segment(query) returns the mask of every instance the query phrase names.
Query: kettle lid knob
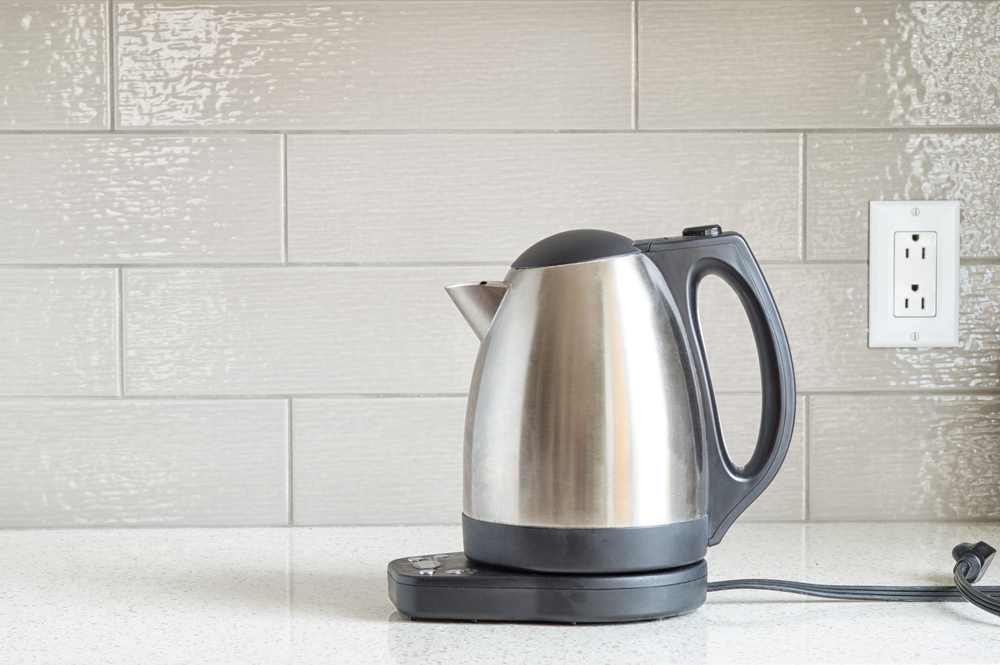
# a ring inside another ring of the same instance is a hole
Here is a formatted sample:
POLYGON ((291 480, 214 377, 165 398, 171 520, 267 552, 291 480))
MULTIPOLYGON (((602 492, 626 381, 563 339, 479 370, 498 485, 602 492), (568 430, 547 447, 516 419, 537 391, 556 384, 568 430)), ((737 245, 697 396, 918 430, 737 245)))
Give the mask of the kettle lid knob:
POLYGON ((578 263, 631 254, 641 251, 633 245, 633 240, 622 235, 606 231, 590 229, 580 229, 558 233, 541 240, 524 251, 514 262, 511 267, 515 269, 545 267, 578 263))
POLYGON ((683 229, 682 234, 683 237, 714 237, 719 236, 722 232, 721 226, 713 224, 704 226, 690 227, 683 229))

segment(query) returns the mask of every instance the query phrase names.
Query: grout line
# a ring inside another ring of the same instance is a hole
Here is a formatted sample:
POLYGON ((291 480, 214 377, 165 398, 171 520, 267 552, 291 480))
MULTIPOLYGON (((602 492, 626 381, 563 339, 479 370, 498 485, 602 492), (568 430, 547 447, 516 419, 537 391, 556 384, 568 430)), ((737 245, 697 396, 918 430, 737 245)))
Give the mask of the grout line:
MULTIPOLYGON (((468 398, 468 393, 320 393, 298 394, 287 393, 235 394, 154 394, 132 393, 123 398, 132 401, 181 401, 214 400, 222 401, 311 400, 403 399, 468 398)), ((1000 397, 1000 387, 994 388, 944 388, 914 389, 893 391, 831 390, 796 391, 799 396, 890 397, 1000 397)), ((0 402, 31 401, 119 401, 124 397, 116 395, 0 395, 0 402)), ((761 391, 739 391, 717 390, 716 395, 739 396, 759 396, 761 391)))
POLYGON ((289 244, 288 231, 288 150, 287 148, 288 138, 287 134, 281 134, 282 164, 282 189, 283 203, 282 207, 283 213, 283 234, 282 263, 287 266, 289 262, 288 246, 289 244))
MULTIPOLYGON (((169 395, 136 393, 128 395, 127 399, 134 401, 180 401, 213 400, 223 401, 252 400, 328 399, 419 399, 442 398, 467 398, 469 393, 420 393, 404 394, 400 393, 364 394, 348 393, 284 394, 224 394, 210 395, 188 394, 169 395)), ((0 402, 19 401, 114 401, 121 400, 123 396, 97 395, 13 395, 9 396, 0 396, 0 402)))
POLYGON ((632 86, 633 98, 632 103, 633 107, 632 130, 639 130, 639 36, 638 13, 638 0, 634 0, 632 4, 633 42, 633 77, 632 86))
POLYGON ((292 654, 293 634, 292 628, 294 620, 294 544, 292 531, 288 530, 286 536, 286 629, 285 633, 286 647, 286 654, 292 654))
MULTIPOLYGON (((817 265, 841 265, 846 266, 867 265, 868 261, 864 259, 814 259, 807 262, 801 261, 791 265, 805 266, 804 265, 814 266, 817 265)), ((762 261, 758 261, 762 265, 778 265, 778 261, 772 261, 768 262, 762 261)))
POLYGON ((808 262, 807 247, 807 141, 808 134, 804 131, 800 136, 799 164, 800 170, 800 237, 802 262, 808 262))
MULTIPOLYGON (((329 268, 386 269, 421 268, 436 268, 445 269, 469 267, 492 267, 506 270, 509 266, 507 262, 491 261, 474 262, 469 261, 452 263, 436 262, 300 262, 276 263, 72 263, 0 264, 0 270, 64 270, 123 269, 166 272, 172 270, 245 269, 329 268)), ((813 259, 806 262, 795 259, 758 260, 759 265, 771 267, 830 266, 867 266, 867 259, 813 259)), ((960 266, 1000 266, 1000 257, 992 258, 961 258, 960 266)))
MULTIPOLYGON (((60 269, 89 270, 97 268, 118 268, 160 270, 173 270, 195 268, 365 268, 448 268, 479 267, 510 268, 510 263, 498 261, 467 261, 455 263, 401 261, 397 263, 383 262, 361 263, 265 263, 14 263, 0 264, 0 270, 37 270, 60 269)), ((767 265, 767 262, 761 261, 761 265, 767 265)))
POLYGON ((293 403, 291 398, 286 400, 287 406, 287 461, 288 507, 288 526, 294 526, 294 514, 293 473, 293 403))
POLYGON ((108 95, 109 125, 111 133, 116 131, 116 94, 117 90, 116 77, 115 56, 117 51, 115 41, 116 36, 115 27, 115 13, 114 0, 108 0, 108 42, 107 55, 108 95))
MULTIPOLYGON (((798 396, 828 396, 867 397, 890 396, 932 397, 967 396, 995 396, 1000 395, 1000 387, 988 388, 914 388, 903 390, 851 390, 847 389, 837 390, 795 390, 798 396)), ((716 394, 725 395, 760 396, 761 391, 741 391, 715 390, 716 394)))
POLYGON ((442 135, 517 135, 584 134, 629 134, 634 133, 663 134, 801 134, 805 132, 823 134, 970 134, 982 133, 1000 134, 1000 126, 936 126, 930 127, 913 127, 825 128, 809 127, 765 128, 757 127, 723 128, 577 129, 437 129, 259 129, 205 129, 199 126, 170 129, 151 127, 133 127, 109 129, 2 129, 0 135, 84 135, 139 134, 192 136, 235 135, 442 135))
POLYGON ((803 402, 803 489, 803 508, 804 520, 808 522, 811 518, 810 493, 810 480, 809 476, 810 464, 809 408, 811 400, 809 395, 803 395, 803 402))
MULTIPOLYGON (((509 268, 509 262, 487 261, 476 262, 468 261, 451 263, 439 262, 310 262, 272 263, 95 263, 48 263, 26 264, 0 264, 0 270, 91 269, 142 269, 150 271, 160 271, 186 269, 270 269, 303 268, 439 268, 484 267, 509 268)), ((867 265, 867 259, 819 259, 810 261, 809 265, 867 265)), ((766 259, 757 261, 762 266, 802 266, 802 261, 795 259, 766 259)), ((1000 265, 1000 257, 979 259, 961 259, 961 265, 1000 265)))
POLYGON ((996 265, 1000 264, 1000 258, 963 258, 959 260, 961 265, 996 265))
MULTIPOLYGON (((151 523, 139 525, 115 525, 5 526, 1 527, 4 532, 51 531, 82 531, 86 530, 105 532, 121 531, 188 530, 251 529, 256 530, 279 529, 291 534, 292 530, 285 524, 174 524, 151 523)), ((971 519, 955 519, 951 518, 911 520, 889 519, 823 519, 813 523, 826 525, 847 524, 922 525, 959 525, 968 526, 979 525, 989 528, 996 528, 997 522, 983 516, 971 519)), ((366 523, 345 523, 314 525, 304 525, 295 529, 303 529, 320 527, 331 532, 335 530, 352 530, 372 528, 405 528, 415 532, 443 527, 460 527, 460 523, 452 522, 418 523, 408 522, 392 522, 380 523, 368 522, 366 523)), ((802 522, 776 519, 752 520, 752 524, 768 524, 786 526, 790 528, 802 526, 802 522)))
POLYGON ((124 300, 123 277, 124 269, 118 268, 116 278, 116 284, 118 343, 118 398, 125 398, 124 383, 125 366, 124 361, 125 356, 124 351, 124 300))
MULTIPOLYGON (((112 264, 96 263, 82 264, 76 263, 0 264, 0 270, 7 269, 17 270, 34 269, 115 269, 120 268, 158 270, 197 269, 212 269, 216 268, 241 269, 328 268, 410 268, 419 267, 442 268, 469 267, 494 267, 508 269, 510 263, 494 261, 446 263, 436 262, 373 262, 369 263, 327 262, 308 263, 304 262, 283 264, 284 263, 158 263, 134 264, 116 263, 112 264)), ((761 261, 761 266, 769 263, 761 261)))

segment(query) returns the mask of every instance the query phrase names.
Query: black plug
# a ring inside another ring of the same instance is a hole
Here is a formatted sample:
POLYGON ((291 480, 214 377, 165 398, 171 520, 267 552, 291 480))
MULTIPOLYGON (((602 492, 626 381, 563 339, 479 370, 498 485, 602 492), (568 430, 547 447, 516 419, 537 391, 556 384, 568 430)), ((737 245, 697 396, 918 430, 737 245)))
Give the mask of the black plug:
POLYGON ((976 583, 981 580, 995 555, 997 550, 983 541, 973 544, 963 542, 954 548, 952 554, 957 563, 956 570, 960 567, 962 563, 966 564, 965 569, 961 571, 966 580, 971 583, 976 583))

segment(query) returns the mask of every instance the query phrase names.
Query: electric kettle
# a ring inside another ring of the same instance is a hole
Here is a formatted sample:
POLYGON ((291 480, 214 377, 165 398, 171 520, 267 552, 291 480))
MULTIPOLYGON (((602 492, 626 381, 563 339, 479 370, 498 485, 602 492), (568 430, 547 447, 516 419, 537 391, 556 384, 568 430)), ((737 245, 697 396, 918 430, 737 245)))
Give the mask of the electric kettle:
POLYGON ((768 486, 784 460, 792 434, 795 406, 794 375, 789 347, 776 306, 759 267, 743 237, 714 225, 685 229, 680 237, 634 241, 607 231, 577 230, 556 234, 531 246, 515 260, 503 281, 452 285, 446 290, 481 341, 471 381, 464 432, 463 551, 392 560, 387 569, 390 599, 405 616, 424 619, 577 622, 629 621, 671 616, 694 610, 706 600, 707 587, 706 547, 719 543, 730 525, 768 486), (758 440, 750 461, 741 468, 731 460, 723 439, 697 309, 698 285, 706 275, 718 275, 736 291, 749 318, 759 358, 763 396, 758 440))
POLYGON ((681 237, 637 241, 607 231, 577 230, 556 234, 531 246, 515 260, 504 281, 447 286, 447 291, 481 341, 470 387, 464 437, 463 533, 466 557, 497 566, 556 573, 619 573, 673 568, 697 562, 773 479, 787 453, 796 403, 790 348, 774 301, 758 265, 743 237, 712 226, 685 229, 681 237), (697 312, 698 283, 708 274, 720 276, 736 291, 748 315, 759 355, 763 393, 761 422, 755 452, 743 468, 733 463, 724 444, 697 312))

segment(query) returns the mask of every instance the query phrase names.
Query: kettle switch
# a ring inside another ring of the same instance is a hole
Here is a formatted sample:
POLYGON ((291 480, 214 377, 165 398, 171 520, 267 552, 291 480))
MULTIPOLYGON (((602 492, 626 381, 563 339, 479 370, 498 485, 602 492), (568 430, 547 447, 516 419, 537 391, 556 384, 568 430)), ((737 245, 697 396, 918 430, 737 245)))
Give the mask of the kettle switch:
POLYGON ((712 224, 703 226, 691 227, 683 229, 682 234, 683 237, 715 237, 721 235, 722 231, 721 226, 712 224))

